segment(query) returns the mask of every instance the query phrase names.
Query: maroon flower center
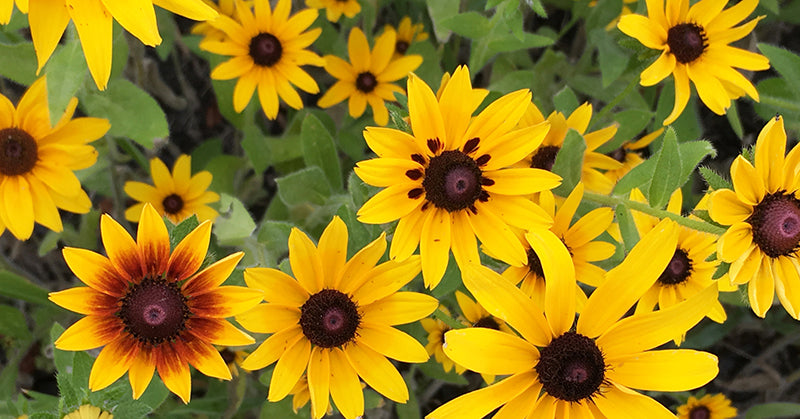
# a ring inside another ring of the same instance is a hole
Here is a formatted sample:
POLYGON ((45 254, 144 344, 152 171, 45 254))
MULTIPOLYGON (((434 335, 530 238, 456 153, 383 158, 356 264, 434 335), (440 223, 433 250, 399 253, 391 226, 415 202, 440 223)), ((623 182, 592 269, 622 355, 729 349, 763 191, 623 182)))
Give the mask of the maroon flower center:
POLYGON ((365 93, 369 93, 373 91, 377 87, 378 83, 376 76, 369 72, 361 72, 357 77, 356 81, 356 85, 357 89, 365 93))
POLYGON ((773 194, 766 195, 762 201, 754 208, 753 213, 747 220, 751 225, 753 232, 753 240, 765 254, 773 258, 793 253, 798 247, 800 240, 800 201, 791 194, 786 194, 786 191, 779 191, 773 194))
POLYGON ((162 204, 164 208, 167 213, 172 215, 177 214, 183 209, 184 205, 183 199, 179 195, 172 193, 174 194, 169 195, 163 199, 162 204))
POLYGON ((624 163, 626 158, 627 152, 623 147, 618 147, 618 148, 606 154, 608 156, 612 158, 621 163, 624 163))
POLYGON ((701 56, 707 45, 706 43, 707 39, 704 31, 702 27, 693 23, 683 23, 672 27, 668 31, 667 43, 678 62, 686 64, 692 62, 701 56))
POLYGON ((24 174, 30 172, 35 165, 38 159, 38 147, 36 141, 26 132, 17 128, 5 128, 0 131, 0 174, 7 176, 15 176, 24 174))
POLYGON ((398 40, 396 43, 395 47, 395 51, 401 55, 405 55, 410 45, 408 42, 402 40, 398 40))
POLYGON ((488 329, 499 330, 500 326, 496 320, 490 316, 486 317, 483 317, 473 324, 473 327, 486 328, 488 329))
POLYGON ((249 54, 257 65, 268 67, 275 65, 280 59, 282 55, 282 46, 280 41, 274 36, 268 33, 260 33, 252 38, 249 47, 249 54))
POLYGON ((556 146, 543 146, 545 147, 540 147, 531 159, 530 168, 536 168, 551 171, 556 159, 560 147, 556 146))
POLYGON ((711 413, 707 406, 697 406, 692 408, 689 414, 689 419, 711 419, 711 413))
POLYGON ((125 330, 140 341, 155 345, 175 339, 184 328, 186 319, 190 317, 191 313, 186 303, 187 299, 182 293, 178 284, 174 282, 168 282, 162 278, 153 279, 148 277, 138 284, 130 285, 122 300, 122 304, 117 316, 121 318, 125 326, 125 330))
POLYGON ((425 171, 425 177, 422 184, 428 200, 438 208, 442 208, 450 212, 461 210, 472 207, 475 201, 482 197, 482 172, 477 162, 460 150, 447 150, 436 156, 432 157, 428 166, 425 171))
POLYGON ((305 336, 315 345, 325 348, 339 347, 353 340, 356 336, 361 318, 356 304, 346 294, 334 289, 325 289, 309 297, 301 308, 300 325, 305 336))
POLYGON ((541 350, 540 358, 535 368, 544 389, 551 396, 564 401, 575 402, 591 398, 599 393, 600 386, 604 383, 606 367, 602 353, 593 340, 576 332, 567 332, 552 340, 548 346, 541 350))
POLYGON ((527 263, 529 272, 534 273, 538 277, 544 279, 545 277, 542 266, 541 261, 536 252, 532 248, 527 250, 527 257, 528 261, 527 263))
POLYGON ((684 249, 677 248, 673 256, 666 267, 657 280, 661 285, 675 285, 683 283, 690 277, 692 270, 692 263, 688 256, 688 254, 684 249))

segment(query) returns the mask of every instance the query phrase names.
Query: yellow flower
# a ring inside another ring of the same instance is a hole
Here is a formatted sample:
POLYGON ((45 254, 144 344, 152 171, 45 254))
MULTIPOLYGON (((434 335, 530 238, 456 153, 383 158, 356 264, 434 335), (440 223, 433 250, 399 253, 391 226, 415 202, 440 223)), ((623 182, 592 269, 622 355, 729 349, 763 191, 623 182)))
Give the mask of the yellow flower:
POLYGON ((615 183, 629 172, 635 167, 644 162, 644 158, 636 151, 644 149, 664 132, 664 128, 662 127, 653 132, 648 134, 637 140, 632 142, 626 142, 616 149, 606 154, 621 163, 621 167, 617 169, 607 170, 603 175, 615 183))
POLYGON ((511 168, 537 147, 547 132, 548 124, 514 129, 530 101, 530 91, 522 90, 505 95, 489 105, 477 116, 471 117, 485 96, 485 92, 473 91, 467 67, 459 67, 447 83, 438 100, 426 83, 412 74, 408 81, 410 122, 414 135, 392 129, 369 127, 364 132, 365 141, 379 157, 357 163, 355 173, 368 184, 384 188, 366 202, 357 213, 359 221, 372 224, 387 223, 399 219, 390 250, 392 260, 406 260, 419 245, 425 286, 432 288, 439 283, 447 266, 451 248, 459 265, 479 261, 476 236, 488 250, 501 257, 512 266, 522 266, 527 260, 525 248, 509 226, 525 229, 550 226, 552 220, 541 208, 528 199, 529 194, 555 188, 561 181, 559 176, 543 170, 528 168, 511 168))
POLYGON ((394 30, 389 29, 376 39, 374 48, 371 53, 365 34, 355 26, 349 34, 348 45, 348 52, 351 63, 332 55, 325 56, 325 70, 339 80, 317 101, 318 107, 327 108, 348 99, 349 114, 356 119, 363 114, 368 103, 372 109, 375 122, 382 127, 388 123, 388 111, 383 101, 395 101, 394 92, 403 93, 403 89, 391 83, 406 76, 423 62, 420 55, 411 55, 392 60, 396 36, 394 30))
POLYGON ((699 399, 693 396, 690 396, 687 403, 678 407, 678 419, 693 419, 697 418, 712 419, 727 419, 734 418, 738 413, 736 408, 731 406, 731 401, 724 395, 720 393, 713 395, 708 394, 699 399))
POLYGON ((782 116, 776 116, 767 123, 758 136, 755 147, 755 167, 742 156, 738 156, 731 165, 730 173, 734 189, 719 189, 712 194, 709 209, 711 218, 720 224, 730 226, 718 240, 717 253, 720 259, 730 264, 729 275, 733 285, 748 284, 748 294, 751 307, 755 314, 763 318, 772 304, 776 293, 781 304, 793 318, 800 319, 800 271, 798 253, 800 246, 800 200, 798 196, 800 181, 797 174, 800 163, 800 147, 795 147, 786 155, 786 135, 782 116))
POLYGON ((748 35, 764 15, 739 26, 734 26, 748 16, 758 5, 758 0, 744 0, 725 10, 726 0, 702 0, 689 7, 689 0, 666 0, 666 7, 663 0, 647 0, 648 17, 632 14, 621 17, 618 27, 623 33, 635 38, 648 48, 662 50, 660 57, 641 73, 641 86, 653 86, 672 73, 674 79, 675 99, 673 110, 662 124, 671 124, 683 111, 690 97, 690 81, 694 84, 701 100, 715 113, 721 115, 725 113, 731 101, 746 94, 758 101, 758 93, 753 84, 734 68, 749 70, 765 70, 769 68, 769 60, 762 55, 727 45, 748 35))
POLYGON ((214 220, 218 215, 217 211, 205 204, 219 201, 219 194, 207 190, 212 180, 211 172, 202 171, 191 176, 191 157, 187 155, 180 155, 176 161, 171 174, 164 163, 156 157, 151 160, 150 165, 154 186, 141 182, 131 181, 125 182, 124 191, 133 198, 140 202, 127 209, 125 215, 127 220, 134 222, 140 218, 142 210, 146 204, 152 205, 158 213, 169 218, 176 225, 192 215, 196 215, 199 221, 214 220))
POLYGON ((586 143, 586 147, 581 175, 581 180, 589 191, 607 194, 613 189, 614 183, 604 177, 600 170, 615 170, 620 168, 621 164, 615 160, 595 150, 613 138, 617 131, 617 125, 612 125, 586 134, 592 115, 592 107, 590 103, 585 103, 577 108, 566 119, 563 113, 554 111, 546 119, 536 105, 531 102, 519 123, 519 127, 528 127, 540 124, 545 120, 549 122, 550 129, 542 143, 525 161, 530 167, 548 170, 552 170, 558 152, 563 145, 566 136, 569 130, 573 129, 583 136, 586 143))
POLYGON ((257 87, 259 100, 266 117, 276 119, 279 108, 279 97, 293 109, 303 109, 303 102, 293 85, 308 93, 319 93, 318 84, 299 66, 306 65, 323 66, 325 60, 307 49, 321 34, 320 28, 305 31, 316 20, 317 10, 306 9, 290 17, 291 0, 279 0, 273 11, 268 0, 254 0, 255 13, 241 0, 237 0, 236 6, 237 20, 224 15, 209 23, 226 34, 222 41, 206 38, 199 47, 213 53, 233 57, 212 69, 211 78, 217 80, 226 80, 238 78, 233 95, 234 110, 239 113, 246 107, 257 87))
POLYGON ((98 88, 104 90, 110 77, 112 56, 112 39, 113 19, 147 46, 154 46, 161 43, 153 6, 157 5, 179 15, 192 19, 202 21, 214 19, 218 13, 200 0, 151 0, 97 1, 87 2, 67 0, 31 1, 29 9, 29 21, 32 38, 38 61, 38 72, 42 69, 57 46, 70 20, 74 22, 89 70, 98 88))
POLYGON ((76 248, 64 248, 63 254, 68 266, 86 286, 50 293, 49 298, 58 305, 86 316, 65 330, 54 345, 61 350, 81 351, 103 347, 93 365, 89 379, 89 389, 96 391, 109 386, 127 371, 135 399, 139 398, 148 386, 155 369, 167 388, 188 404, 191 392, 190 364, 203 374, 222 379, 231 379, 231 374, 225 362, 213 345, 237 346, 250 344, 255 341, 224 319, 254 307, 264 297, 260 291, 243 287, 220 286, 231 273, 244 254, 239 252, 226 257, 199 271, 208 250, 211 228, 211 222, 204 222, 189 234, 170 253, 170 242, 166 226, 161 217, 150 205, 145 205, 139 222, 136 242, 115 220, 104 214, 101 219, 101 236, 109 258, 88 250, 76 248))
POLYGON ((361 11, 361 6, 357 0, 306 0, 306 6, 315 9, 326 9, 326 17, 331 22, 338 22, 342 14, 349 18, 352 18, 361 11))
POLYGON ((76 410, 72 412, 65 415, 63 419, 113 419, 113 415, 109 412, 103 411, 98 407, 87 404, 81 406, 76 410))
POLYGON ((58 209, 79 213, 87 213, 91 207, 91 202, 73 171, 90 167, 97 161, 97 151, 89 143, 103 136, 111 128, 107 120, 96 118, 72 118, 78 102, 76 98, 71 99, 64 113, 55 126, 51 125, 48 101, 46 79, 42 77, 33 83, 20 100, 16 109, 6 96, 0 95, 0 235, 6 227, 17 239, 26 240, 31 236, 35 222, 55 231, 61 231, 63 227, 58 209))
MULTIPOLYGON (((420 42, 428 39, 428 35, 424 30, 424 25, 421 23, 412 24, 411 20, 409 16, 404 16, 401 20, 396 30, 396 40, 393 59, 398 59, 406 54, 409 47, 415 42, 420 42)), ((393 26, 386 24, 383 31, 395 30, 393 26)))
MULTIPOLYGON (((203 35, 205 39, 212 39, 217 41, 221 41, 225 39, 225 33, 211 25, 209 22, 201 22, 192 26, 191 33, 203 35)), ((213 9, 219 14, 234 18, 236 11, 236 7, 235 0, 219 0, 217 4, 211 0, 201 0, 207 5, 213 9)), ((247 7, 252 7, 253 0, 244 0, 243 2, 247 7)))
POLYGON ((509 376, 492 385, 454 399, 429 414, 427 419, 481 417, 498 408, 497 417, 564 418, 674 418, 673 414, 660 403, 634 390, 667 391, 683 391, 704 385, 718 374, 717 357, 709 353, 691 350, 652 350, 699 322, 705 314, 705 305, 714 300, 716 288, 712 287, 692 298, 669 309, 622 318, 643 292, 652 284, 669 261, 672 251, 663 249, 662 244, 677 241, 677 230, 673 221, 665 220, 641 240, 618 267, 610 271, 604 283, 593 292, 574 327, 574 278, 563 277, 556 279, 546 295, 544 312, 514 285, 490 269, 474 264, 464 270, 464 284, 490 313, 505 320, 521 337, 489 329, 475 328, 452 330, 445 334, 445 352, 456 362, 478 372, 509 376))
POLYGON ((28 0, 0 0, 0 24, 4 25, 9 23, 13 10, 15 2, 18 10, 23 13, 28 13, 28 0))
MULTIPOLYGON (((426 318, 419 321, 428 334, 427 339, 428 342, 425 347, 428 354, 433 355, 436 361, 441 364, 446 373, 455 368, 456 373, 461 374, 466 370, 461 366, 456 364, 449 358, 445 355, 443 347, 444 340, 442 335, 451 329, 446 323, 439 319, 430 318, 426 318)), ((440 304, 439 310, 449 316, 451 312, 444 306, 440 304)))
POLYGON ((413 292, 397 292, 420 272, 419 257, 412 257, 402 262, 390 261, 376 265, 386 250, 385 233, 346 261, 348 236, 347 227, 340 218, 335 217, 322 234, 317 247, 305 234, 294 228, 289 237, 289 260, 294 278, 276 269, 250 268, 245 271, 245 280, 249 287, 264 290, 265 303, 235 318, 241 325, 252 332, 273 334, 242 362, 242 368, 256 370, 276 362, 269 388, 268 401, 278 401, 288 396, 306 371, 310 395, 312 418, 321 418, 328 410, 330 396, 344 418, 351 419, 364 415, 364 400, 359 377, 379 393, 401 404, 408 400, 408 390, 403 379, 387 357, 403 362, 425 362, 428 358, 426 351, 414 338, 392 326, 416 321, 433 312, 438 303, 433 297, 413 292))

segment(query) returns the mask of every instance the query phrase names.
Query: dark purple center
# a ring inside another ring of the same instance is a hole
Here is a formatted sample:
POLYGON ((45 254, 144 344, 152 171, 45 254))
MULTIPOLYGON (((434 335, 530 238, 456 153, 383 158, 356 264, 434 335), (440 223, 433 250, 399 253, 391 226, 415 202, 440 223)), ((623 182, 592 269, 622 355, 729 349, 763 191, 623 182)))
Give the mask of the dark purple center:
POLYGON ((665 269, 658 278, 657 281, 663 285, 675 285, 683 283, 690 277, 692 270, 692 265, 691 261, 688 257, 688 254, 685 250, 678 248, 665 269))
POLYGON ((483 317, 473 324, 473 327, 486 328, 495 330, 499 330, 500 326, 497 321, 493 318, 489 316, 490 317, 483 317))
POLYGON ((162 204, 165 210, 169 214, 176 214, 180 212, 184 207, 184 203, 182 199, 179 195, 175 194, 171 194, 163 199, 162 204))
POLYGON ((363 72, 358 75, 356 81, 356 85, 357 89, 365 93, 369 93, 373 91, 376 87, 378 83, 376 77, 372 73, 368 72, 363 72))
POLYGON ((536 153, 532 156, 531 161, 530 168, 536 168, 551 171, 556 159, 560 147, 556 146, 545 146, 539 148, 536 153))
POLYGON ((544 389, 551 396, 564 401, 577 402, 599 394, 599 390, 604 381, 606 368, 603 356, 600 350, 592 339, 574 332, 567 332, 551 341, 549 345, 541 350, 540 358, 535 368, 544 389))
POLYGON ((689 414, 689 419, 711 419, 711 413, 707 406, 697 406, 692 408, 689 414))
POLYGON ((325 289, 309 297, 301 308, 300 325, 304 334, 313 344, 325 348, 339 347, 352 340, 356 337, 361 318, 356 305, 349 296, 337 290, 331 289, 325 289))
POLYGON ((5 128, 0 131, 0 174, 8 176, 15 176, 24 174, 30 172, 34 167, 38 159, 38 147, 36 141, 26 132, 17 128, 5 128))
POLYGON ((532 249, 528 249, 527 253, 528 263, 527 261, 529 271, 534 274, 538 277, 543 279, 545 278, 542 265, 537 253, 532 249))
POLYGON ((282 46, 280 41, 274 36, 268 33, 260 33, 252 38, 249 47, 249 54, 257 65, 268 67, 275 65, 280 59, 282 55, 282 46))
POLYGON ((183 329, 185 321, 191 314, 186 303, 186 298, 176 283, 167 281, 161 278, 146 278, 137 285, 131 285, 122 300, 122 304, 117 316, 121 318, 128 332, 141 341, 156 345, 165 341, 170 341, 176 338, 183 329))
POLYGON ((753 240, 765 254, 773 258, 793 253, 797 248, 800 241, 800 201, 791 194, 787 194, 783 191, 779 191, 773 194, 766 195, 762 201, 754 208, 753 213, 747 220, 752 226, 753 232, 753 240))
POLYGON ((701 56, 706 46, 706 37, 703 28, 693 23, 683 23, 672 27, 668 31, 667 43, 678 62, 686 64, 692 62, 701 56))
POLYGON ((451 212, 465 209, 473 206, 474 202, 482 197, 482 173, 477 162, 469 156, 458 150, 447 150, 436 156, 432 157, 428 166, 425 171, 425 177, 422 184, 428 200, 433 203, 436 207, 445 209, 451 212))
POLYGON ((404 56, 410 46, 408 42, 402 40, 398 40, 396 43, 395 48, 396 52, 404 56))
POLYGON ((623 147, 618 147, 618 148, 606 154, 608 156, 612 158, 621 163, 624 163, 626 158, 627 152, 623 147))

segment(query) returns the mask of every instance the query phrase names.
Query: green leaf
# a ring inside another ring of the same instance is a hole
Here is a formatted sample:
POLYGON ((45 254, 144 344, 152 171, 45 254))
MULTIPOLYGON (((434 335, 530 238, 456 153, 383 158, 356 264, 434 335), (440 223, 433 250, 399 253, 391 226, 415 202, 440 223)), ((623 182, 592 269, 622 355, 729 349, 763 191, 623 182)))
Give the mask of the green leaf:
POLYGON ((793 95, 800 95, 800 57, 785 49, 764 43, 758 43, 758 48, 769 60, 771 65, 777 72, 781 74, 788 85, 793 91, 793 95))
POLYGON ((283 177, 276 179, 278 187, 278 195, 283 202, 288 206, 301 205, 299 204, 311 203, 322 205, 331 193, 331 187, 325 179, 325 174, 319 167, 313 166, 292 173, 283 177))
POLYGON ((438 0, 436 1, 426 2, 429 15, 433 24, 434 34, 437 39, 441 42, 447 42, 450 36, 450 30, 441 23, 454 15, 453 14, 458 12, 460 5, 460 0, 438 0))
POLYGON ((756 86, 759 93, 760 102, 754 104, 754 108, 759 116, 767 120, 775 116, 775 114, 780 114, 784 116, 786 127, 789 130, 798 130, 800 127, 800 101, 797 94, 793 93, 786 80, 778 77, 761 80, 756 86))
POLYGON ((745 419, 766 419, 788 417, 797 417, 800 413, 800 404, 796 403, 776 402, 778 403, 768 403, 754 406, 749 409, 745 415, 745 419))
POLYGON ((47 77, 47 90, 51 125, 55 125, 59 120, 66 109, 69 102, 84 82, 87 71, 87 67, 80 42, 75 39, 58 49, 48 62, 45 68, 45 73, 47 77))
MULTIPOLYGON (((256 173, 263 173, 272 162, 269 148, 265 146, 266 137, 258 126, 254 123, 247 122, 242 129, 243 135, 241 142, 242 146, 256 173)), ((251 119, 246 119, 246 121, 251 121, 251 119)))
POLYGON ((581 179, 581 170, 583 163, 584 153, 586 149, 586 145, 583 136, 573 129, 569 129, 563 144, 557 155, 552 170, 552 172, 562 176, 562 184, 552 191, 559 196, 567 196, 574 188, 581 179))
POLYGON ((553 102, 556 110, 561 112, 565 114, 565 115, 569 115, 576 109, 580 106, 580 102, 578 100, 576 95, 572 89, 568 86, 564 86, 553 98, 553 102))
POLYGON ((708 156, 712 158, 717 157, 717 151, 710 142, 701 140, 702 141, 691 141, 679 144, 678 146, 681 159, 681 173, 678 179, 678 187, 683 186, 692 174, 697 166, 704 159, 708 156))
POLYGON ((649 183, 652 179, 656 164, 656 160, 652 157, 646 160, 632 169, 619 180, 615 186, 612 192, 613 195, 623 195, 629 193, 633 188, 640 187, 649 183))
POLYGON ((256 228, 256 225, 251 215, 240 200, 230 195, 222 193, 220 199, 220 215, 215 222, 215 234, 221 245, 235 245, 240 244, 245 238, 249 237, 256 228))
POLYGON ((157 21, 157 25, 162 41, 160 44, 155 47, 156 52, 162 61, 166 60, 174 48, 176 34, 178 34, 178 30, 172 13, 159 7, 155 9, 157 21))
MULTIPOLYGON (((409 398, 406 403, 398 403, 395 405, 395 409, 398 419, 422 419, 419 403, 418 403, 415 391, 409 391, 409 398)), ((403 374, 406 383, 413 382, 413 370, 403 374)))
POLYGON ((734 189, 730 181, 724 178, 719 174, 710 168, 705 166, 699 167, 699 171, 701 175, 710 188, 714 190, 725 189, 734 189))
POLYGON ((490 21, 484 16, 474 11, 467 12, 453 15, 451 10, 451 15, 447 18, 441 20, 440 23, 441 26, 467 38, 476 39, 485 36, 491 29, 490 21))
MULTIPOLYGON (((591 38, 596 44, 598 48, 598 59, 601 73, 602 87, 605 88, 620 77, 626 71, 630 59, 630 55, 621 49, 618 45, 604 28, 600 27, 592 31, 591 38)), ((594 9, 600 8, 599 4, 594 9)))
POLYGON ((631 141, 640 133, 644 130, 653 118, 653 114, 650 110, 629 109, 618 113, 614 115, 614 119, 618 124, 618 129, 613 139, 597 150, 600 152, 609 152, 619 147, 627 141, 631 141))
POLYGON ((21 311, 16 308, 6 305, 0 305, 0 327, 0 335, 3 335, 24 341, 32 340, 32 335, 28 327, 24 316, 21 311))
MULTIPOLYGON (((621 14, 623 5, 623 0, 599 0, 595 6, 591 8, 585 23, 587 30, 592 33, 599 29, 605 32, 605 27, 621 14)), ((602 55, 598 58, 602 59, 602 55)))
POLYGON ((154 139, 167 137, 169 132, 165 114, 153 97, 125 79, 114 79, 105 91, 87 91, 81 99, 81 104, 89 114, 95 117, 107 118, 112 125, 108 133, 113 136, 130 138, 144 147, 149 149, 153 147, 154 139))
POLYGON ((326 178, 334 191, 340 191, 343 187, 342 173, 338 154, 334 140, 330 133, 318 118, 312 114, 308 114, 302 121, 301 130, 301 138, 304 160, 307 166, 317 166, 324 172, 326 178))
POLYGON ((277 265, 279 259, 285 257, 288 253, 288 239, 293 225, 290 223, 278 221, 267 220, 262 223, 257 234, 257 241, 267 253, 266 255, 269 259, 265 261, 268 266, 272 267, 277 265))
POLYGON ((675 132, 670 126, 666 131, 661 148, 657 154, 651 158, 656 161, 654 174, 648 192, 648 198, 650 205, 654 208, 663 208, 666 204, 672 192, 681 186, 681 182, 682 164, 675 132))
POLYGON ((43 288, 30 282, 29 280, 23 277, 6 270, 0 270, 0 295, 14 299, 18 299, 38 304, 47 305, 53 305, 47 298, 48 292, 43 288))
POLYGON ((182 221, 177 225, 175 225, 165 217, 165 223, 168 229, 169 233, 171 248, 174 250, 177 245, 192 231, 200 225, 196 215, 193 214, 188 218, 182 221))
POLYGON ((13 65, 0 65, 0 75, 20 84, 28 86, 36 80, 37 61, 34 49, 32 43, 27 42, 12 45, 0 44, 0 62, 7 63, 13 63, 13 65))
POLYGON ((742 138, 744 134, 743 128, 736 101, 732 101, 730 108, 726 111, 726 116, 733 130, 738 137, 742 138))
POLYGON ((623 254, 633 248, 640 238, 630 210, 626 205, 620 204, 615 207, 615 217, 619 225, 622 238, 623 254))
POLYGON ((458 385, 466 385, 468 382, 466 378, 452 370, 448 372, 445 372, 442 365, 436 361, 432 356, 426 363, 418 364, 417 367, 428 377, 439 380, 458 385))

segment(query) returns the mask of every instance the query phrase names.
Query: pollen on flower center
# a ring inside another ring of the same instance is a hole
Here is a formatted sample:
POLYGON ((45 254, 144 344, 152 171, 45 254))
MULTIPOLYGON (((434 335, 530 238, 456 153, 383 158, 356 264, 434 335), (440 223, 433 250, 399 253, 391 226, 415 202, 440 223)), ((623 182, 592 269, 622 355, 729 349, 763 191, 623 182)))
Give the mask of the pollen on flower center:
POLYGON ((164 198, 162 202, 165 211, 169 214, 177 214, 183 209, 184 205, 183 199, 178 195, 173 193, 164 198))
POLYGON ((603 355, 593 340, 576 332, 566 332, 552 341, 548 346, 541 350, 540 358, 535 368, 545 391, 551 396, 564 401, 575 402, 591 398, 599 393, 600 386, 604 383, 606 366, 603 355))
POLYGON ((491 180, 482 178, 482 172, 477 162, 469 156, 458 150, 447 150, 436 156, 432 157, 428 166, 425 171, 425 177, 422 184, 428 200, 438 207, 451 212, 473 207, 474 202, 479 199, 485 199, 485 193, 482 189, 482 184, 491 180))
POLYGON ((29 172, 35 165, 38 159, 38 147, 36 141, 26 132, 17 128, 5 128, 0 131, 0 174, 11 176, 21 175, 29 172))
POLYGON ((677 248, 672 258, 665 269, 661 274, 657 280, 661 285, 676 285, 685 282, 691 274, 692 270, 692 263, 688 256, 688 254, 684 249, 677 248))
POLYGON ((754 208, 753 213, 747 220, 751 225, 753 230, 753 240, 765 254, 773 258, 792 253, 797 249, 800 242, 800 201, 791 194, 786 194, 784 190, 768 195, 754 208))
POLYGON ((378 83, 376 76, 369 72, 362 72, 357 76, 356 81, 356 85, 357 89, 365 93, 369 93, 373 91, 377 87, 378 83))
POLYGON ((186 303, 186 298, 181 292, 179 286, 175 283, 160 279, 145 278, 140 284, 131 285, 122 300, 122 304, 117 316, 121 318, 128 332, 142 342, 147 342, 155 345, 176 338, 183 329, 185 321, 190 316, 190 311, 186 303))
POLYGON ((689 414, 689 419, 711 419, 711 413, 707 406, 697 406, 692 408, 689 414))
POLYGON ((668 31, 667 43, 678 62, 686 64, 692 62, 701 56, 707 45, 706 43, 707 39, 704 31, 702 27, 693 23, 683 23, 671 27, 668 31))
POLYGON ((356 337, 361 318, 356 304, 346 294, 334 289, 325 289, 309 297, 301 308, 300 325, 305 336, 315 345, 325 348, 339 347, 352 340, 356 337))
POLYGON ((536 168, 551 171, 556 159, 557 154, 561 147, 555 146, 543 146, 545 147, 540 147, 531 159, 530 168, 536 168))
POLYGON ((249 47, 249 54, 257 65, 268 67, 275 65, 281 58, 283 50, 280 40, 271 34, 267 33, 260 33, 252 38, 249 47))

